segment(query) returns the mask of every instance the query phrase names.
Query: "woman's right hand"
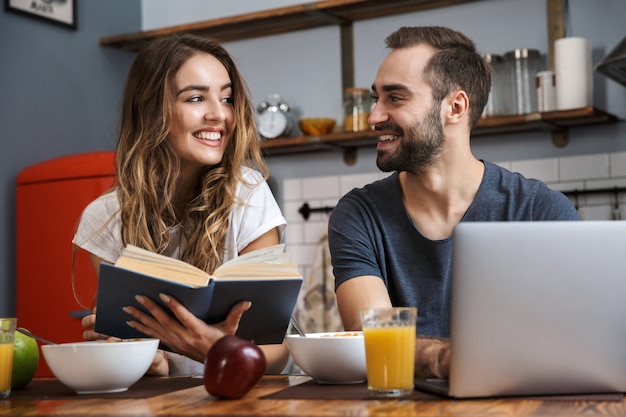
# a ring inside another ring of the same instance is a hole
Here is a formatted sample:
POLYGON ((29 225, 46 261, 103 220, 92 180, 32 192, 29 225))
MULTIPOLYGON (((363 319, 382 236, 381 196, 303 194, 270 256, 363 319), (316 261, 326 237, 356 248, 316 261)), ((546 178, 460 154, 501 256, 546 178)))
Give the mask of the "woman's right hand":
POLYGON ((160 299, 170 310, 174 316, 168 312, 153 300, 144 296, 136 296, 137 300, 149 313, 132 306, 127 307, 123 310, 135 319, 127 322, 129 326, 151 337, 157 338, 174 352, 181 354, 199 362, 203 362, 211 346, 220 338, 228 334, 233 334, 237 331, 240 320, 245 311, 249 309, 252 304, 248 301, 243 301, 235 305, 230 311, 227 317, 223 322, 211 325, 198 318, 171 296, 161 294, 160 299))

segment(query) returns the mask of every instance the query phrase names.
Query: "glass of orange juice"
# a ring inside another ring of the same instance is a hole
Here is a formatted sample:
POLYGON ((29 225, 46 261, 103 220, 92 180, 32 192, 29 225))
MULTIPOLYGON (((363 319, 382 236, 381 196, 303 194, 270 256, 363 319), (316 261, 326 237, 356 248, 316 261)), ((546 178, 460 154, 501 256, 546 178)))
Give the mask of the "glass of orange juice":
POLYGON ((14 334, 16 327, 17 318, 0 318, 0 399, 8 397, 11 391, 12 365, 13 365, 14 334))
POLYGON ((414 388, 414 370, 417 308, 413 307, 391 307, 387 308, 370 308, 361 310, 361 315, 365 347, 368 390, 371 395, 383 397, 396 397, 411 394, 414 388))

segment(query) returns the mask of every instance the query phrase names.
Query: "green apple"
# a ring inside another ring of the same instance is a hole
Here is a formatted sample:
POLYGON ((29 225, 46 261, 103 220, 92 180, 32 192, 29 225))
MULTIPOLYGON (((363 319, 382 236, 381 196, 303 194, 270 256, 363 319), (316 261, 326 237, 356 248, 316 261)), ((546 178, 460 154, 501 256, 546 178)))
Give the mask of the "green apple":
POLYGON ((14 338, 14 350, 11 386, 14 389, 22 388, 29 384, 33 377, 37 369, 39 362, 39 348, 36 341, 33 338, 16 331, 14 338))

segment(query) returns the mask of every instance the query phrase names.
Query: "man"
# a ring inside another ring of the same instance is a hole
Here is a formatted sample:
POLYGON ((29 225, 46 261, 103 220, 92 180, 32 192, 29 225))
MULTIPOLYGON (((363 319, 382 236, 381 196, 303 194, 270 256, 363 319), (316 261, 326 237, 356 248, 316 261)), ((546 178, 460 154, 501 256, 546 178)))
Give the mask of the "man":
POLYGON ((351 192, 342 198, 332 212, 329 225, 329 240, 336 283, 337 302, 346 330, 361 329, 360 310, 366 307, 417 306, 418 313, 415 361, 416 376, 447 378, 449 370, 449 338, 451 237, 454 226, 463 221, 578 220, 579 216, 571 203, 562 193, 551 190, 540 181, 528 179, 473 156, 470 145, 470 132, 477 122, 487 101, 491 82, 490 67, 465 35, 444 27, 403 27, 389 36, 385 42, 391 50, 379 69, 372 87, 375 104, 368 121, 378 131, 377 166, 384 172, 395 172, 387 178, 351 192))

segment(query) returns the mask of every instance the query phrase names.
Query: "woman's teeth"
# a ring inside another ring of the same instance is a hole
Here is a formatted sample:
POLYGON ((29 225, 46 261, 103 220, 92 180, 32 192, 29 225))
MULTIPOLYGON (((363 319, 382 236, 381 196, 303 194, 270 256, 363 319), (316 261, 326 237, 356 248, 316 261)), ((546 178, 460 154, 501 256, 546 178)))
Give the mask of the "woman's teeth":
POLYGON ((220 140, 221 138, 221 133, 219 132, 206 132, 205 131, 194 134, 194 138, 195 137, 202 140, 220 140))

